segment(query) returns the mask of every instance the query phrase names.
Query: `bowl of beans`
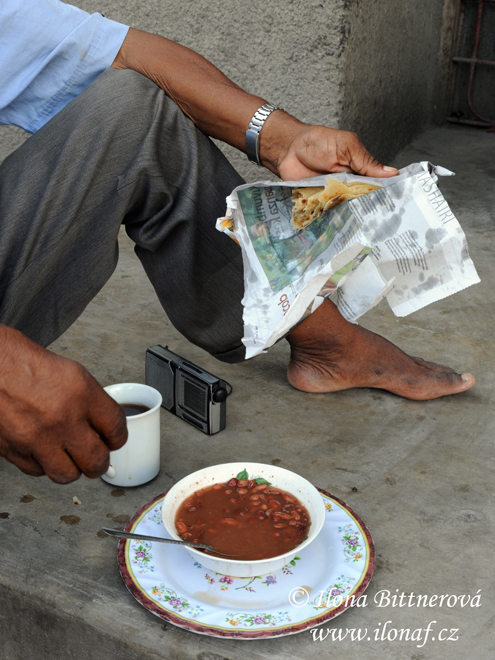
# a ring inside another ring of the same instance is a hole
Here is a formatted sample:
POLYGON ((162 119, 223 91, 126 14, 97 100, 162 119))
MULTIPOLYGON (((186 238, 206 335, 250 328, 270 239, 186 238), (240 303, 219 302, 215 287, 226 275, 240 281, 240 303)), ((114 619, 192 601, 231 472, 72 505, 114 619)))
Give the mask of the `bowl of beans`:
POLYGON ((325 515, 324 503, 318 491, 310 482, 293 472, 276 466, 256 463, 228 463, 202 469, 182 479, 169 490, 163 501, 162 518, 166 529, 173 538, 212 545, 216 552, 233 557, 225 557, 213 552, 190 548, 186 548, 200 564, 218 573, 238 577, 263 575, 278 570, 291 561, 304 548, 314 541, 323 526, 325 515))

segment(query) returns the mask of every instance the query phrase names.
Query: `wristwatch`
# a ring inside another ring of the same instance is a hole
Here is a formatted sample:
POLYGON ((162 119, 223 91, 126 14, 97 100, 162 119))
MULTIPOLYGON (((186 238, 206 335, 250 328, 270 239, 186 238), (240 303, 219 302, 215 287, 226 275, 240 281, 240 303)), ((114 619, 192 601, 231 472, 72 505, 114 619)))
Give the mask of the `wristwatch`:
POLYGON ((257 165, 261 165, 259 154, 259 135, 266 120, 271 113, 279 108, 269 103, 266 103, 257 110, 252 119, 246 132, 245 144, 246 154, 249 160, 257 165))

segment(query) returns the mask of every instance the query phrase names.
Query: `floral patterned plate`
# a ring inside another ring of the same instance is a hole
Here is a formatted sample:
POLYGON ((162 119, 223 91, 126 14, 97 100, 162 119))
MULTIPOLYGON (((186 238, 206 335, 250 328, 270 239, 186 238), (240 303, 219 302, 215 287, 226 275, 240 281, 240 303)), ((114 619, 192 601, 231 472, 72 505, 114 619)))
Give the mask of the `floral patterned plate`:
MULTIPOLYGON (((148 610, 173 624, 193 632, 213 636, 241 639, 274 637, 297 633, 319 625, 340 614, 353 604, 366 589, 373 573, 375 560, 374 546, 370 533, 357 515, 342 501, 319 489, 325 503, 326 517, 323 529, 313 543, 302 550, 296 558, 276 573, 251 578, 238 578, 221 575, 204 568, 181 546, 120 539, 118 559, 121 575, 128 590, 148 610)), ((168 536, 160 518, 164 493, 144 505, 126 526, 126 531, 153 536, 168 536)))

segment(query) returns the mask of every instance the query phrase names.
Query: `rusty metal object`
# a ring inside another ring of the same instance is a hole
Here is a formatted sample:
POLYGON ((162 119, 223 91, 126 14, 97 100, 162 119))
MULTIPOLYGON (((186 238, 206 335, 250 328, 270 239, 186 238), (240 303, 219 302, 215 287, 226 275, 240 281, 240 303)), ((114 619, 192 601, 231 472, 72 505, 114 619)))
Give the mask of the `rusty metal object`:
POLYGON ((453 61, 459 63, 468 63, 470 66, 470 73, 467 94, 467 101, 469 109, 478 120, 473 120, 450 117, 447 121, 454 123, 485 127, 491 131, 495 131, 495 118, 489 118, 485 117, 475 110, 472 98, 472 90, 475 71, 477 66, 495 66, 495 61, 483 60, 477 58, 482 20, 483 6, 484 2, 495 2, 495 0, 477 0, 478 4, 477 13, 477 17, 475 33, 475 41, 471 58, 459 57, 457 56, 452 58, 453 61))

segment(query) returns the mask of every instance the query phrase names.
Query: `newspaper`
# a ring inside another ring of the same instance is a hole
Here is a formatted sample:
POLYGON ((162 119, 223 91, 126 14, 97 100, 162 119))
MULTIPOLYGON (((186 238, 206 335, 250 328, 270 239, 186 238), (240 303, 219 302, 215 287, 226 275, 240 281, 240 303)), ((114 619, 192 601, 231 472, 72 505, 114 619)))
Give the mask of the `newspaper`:
POLYGON ((262 352, 281 338, 332 294, 342 315, 352 323, 385 297, 394 314, 401 317, 480 281, 468 251, 466 238, 459 224, 437 186, 438 176, 454 175, 448 170, 423 161, 401 169, 397 177, 377 179, 342 173, 328 175, 346 183, 359 181, 378 185, 380 189, 341 204, 323 213, 302 230, 295 230, 290 221, 292 213, 292 189, 296 187, 326 186, 326 175, 295 182, 258 182, 237 187, 227 199, 227 215, 217 220, 217 228, 236 240, 242 249, 245 288, 243 317, 246 360, 262 352))

